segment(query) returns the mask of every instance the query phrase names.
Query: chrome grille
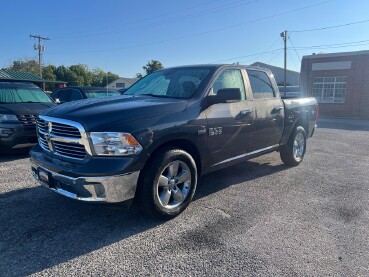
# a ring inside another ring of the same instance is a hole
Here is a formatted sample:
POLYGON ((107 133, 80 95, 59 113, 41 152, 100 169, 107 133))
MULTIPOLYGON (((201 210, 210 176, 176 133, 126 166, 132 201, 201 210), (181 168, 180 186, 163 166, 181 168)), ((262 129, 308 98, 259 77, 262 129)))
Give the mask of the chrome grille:
POLYGON ((49 130, 48 129, 47 122, 39 118, 37 120, 37 127, 40 132, 45 133, 49 130))
POLYGON ((32 114, 29 114, 25 115, 17 115, 17 117, 22 126, 27 129, 35 129, 36 127, 36 123, 37 115, 32 114))
POLYGON ((72 144, 54 141, 54 143, 55 153, 66 156, 68 156, 79 159, 83 159, 86 155, 86 153, 85 149, 83 145, 76 144, 72 144))
POLYGON ((80 132, 77 127, 69 126, 64 124, 56 123, 52 123, 52 133, 58 136, 63 136, 70 137, 81 138, 81 136, 80 132))
POLYGON ((45 150, 49 151, 48 143, 47 142, 43 135, 38 134, 38 141, 40 146, 45 150))
POLYGON ((85 158, 88 153, 91 154, 89 145, 86 134, 82 126, 78 123, 67 120, 45 116, 40 116, 37 121, 37 130, 39 145, 45 150, 59 156, 81 160, 85 158))

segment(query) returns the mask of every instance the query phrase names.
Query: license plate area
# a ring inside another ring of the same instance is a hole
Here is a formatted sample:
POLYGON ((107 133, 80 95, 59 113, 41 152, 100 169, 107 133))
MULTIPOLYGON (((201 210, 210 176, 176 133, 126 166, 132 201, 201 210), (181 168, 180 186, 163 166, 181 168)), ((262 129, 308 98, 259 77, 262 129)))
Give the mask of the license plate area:
POLYGON ((53 180, 51 175, 52 174, 41 168, 32 168, 33 174, 39 181, 42 185, 48 188, 53 187, 53 180))

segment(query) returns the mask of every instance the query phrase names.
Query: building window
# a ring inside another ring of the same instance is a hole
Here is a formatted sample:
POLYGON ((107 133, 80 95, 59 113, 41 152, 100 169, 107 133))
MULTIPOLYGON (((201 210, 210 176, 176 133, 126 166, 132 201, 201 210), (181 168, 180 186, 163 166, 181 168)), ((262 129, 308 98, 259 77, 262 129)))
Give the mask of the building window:
POLYGON ((125 83, 116 83, 116 88, 125 88, 125 83))
POLYGON ((346 77, 315 77, 313 81, 313 85, 312 96, 316 98, 319 103, 345 103, 346 87, 346 77))

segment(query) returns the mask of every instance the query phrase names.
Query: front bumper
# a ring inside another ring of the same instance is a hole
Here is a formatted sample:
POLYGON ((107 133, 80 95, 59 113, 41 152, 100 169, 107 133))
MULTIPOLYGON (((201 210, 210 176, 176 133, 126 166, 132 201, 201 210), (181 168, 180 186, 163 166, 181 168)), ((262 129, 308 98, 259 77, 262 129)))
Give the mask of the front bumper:
POLYGON ((37 142, 37 137, 36 130, 34 129, 24 129, 24 127, 20 124, 0 124, 0 130, 5 130, 8 132, 8 136, 0 136, 0 148, 2 149, 9 150, 19 148, 29 147, 35 145, 37 142))
POLYGON ((118 203, 133 199, 135 195, 139 173, 138 171, 120 175, 97 177, 77 177, 75 178, 54 172, 39 165, 33 162, 31 162, 32 173, 36 180, 42 185, 53 191, 66 197, 85 202, 110 203, 118 203))

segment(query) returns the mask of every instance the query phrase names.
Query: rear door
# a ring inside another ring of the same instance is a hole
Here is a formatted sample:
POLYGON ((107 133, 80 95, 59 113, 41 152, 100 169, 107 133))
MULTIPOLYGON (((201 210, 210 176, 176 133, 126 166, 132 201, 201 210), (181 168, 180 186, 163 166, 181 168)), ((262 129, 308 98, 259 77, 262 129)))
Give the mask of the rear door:
POLYGON ((282 101, 280 98, 274 79, 271 74, 261 70, 253 69, 247 69, 247 73, 252 93, 253 100, 253 104, 255 111, 255 130, 257 138, 256 142, 256 150, 261 150, 278 145, 283 134, 284 122, 284 106, 282 101))
POLYGON ((230 88, 239 88, 241 92, 241 101, 232 103, 221 103, 212 105, 205 110, 208 128, 208 151, 210 154, 210 163, 214 165, 225 163, 245 153, 249 152, 252 147, 252 139, 254 120, 254 113, 252 103, 248 98, 244 78, 246 74, 242 68, 236 69, 225 69, 218 73, 214 81, 208 97, 215 95, 219 89, 230 88))

